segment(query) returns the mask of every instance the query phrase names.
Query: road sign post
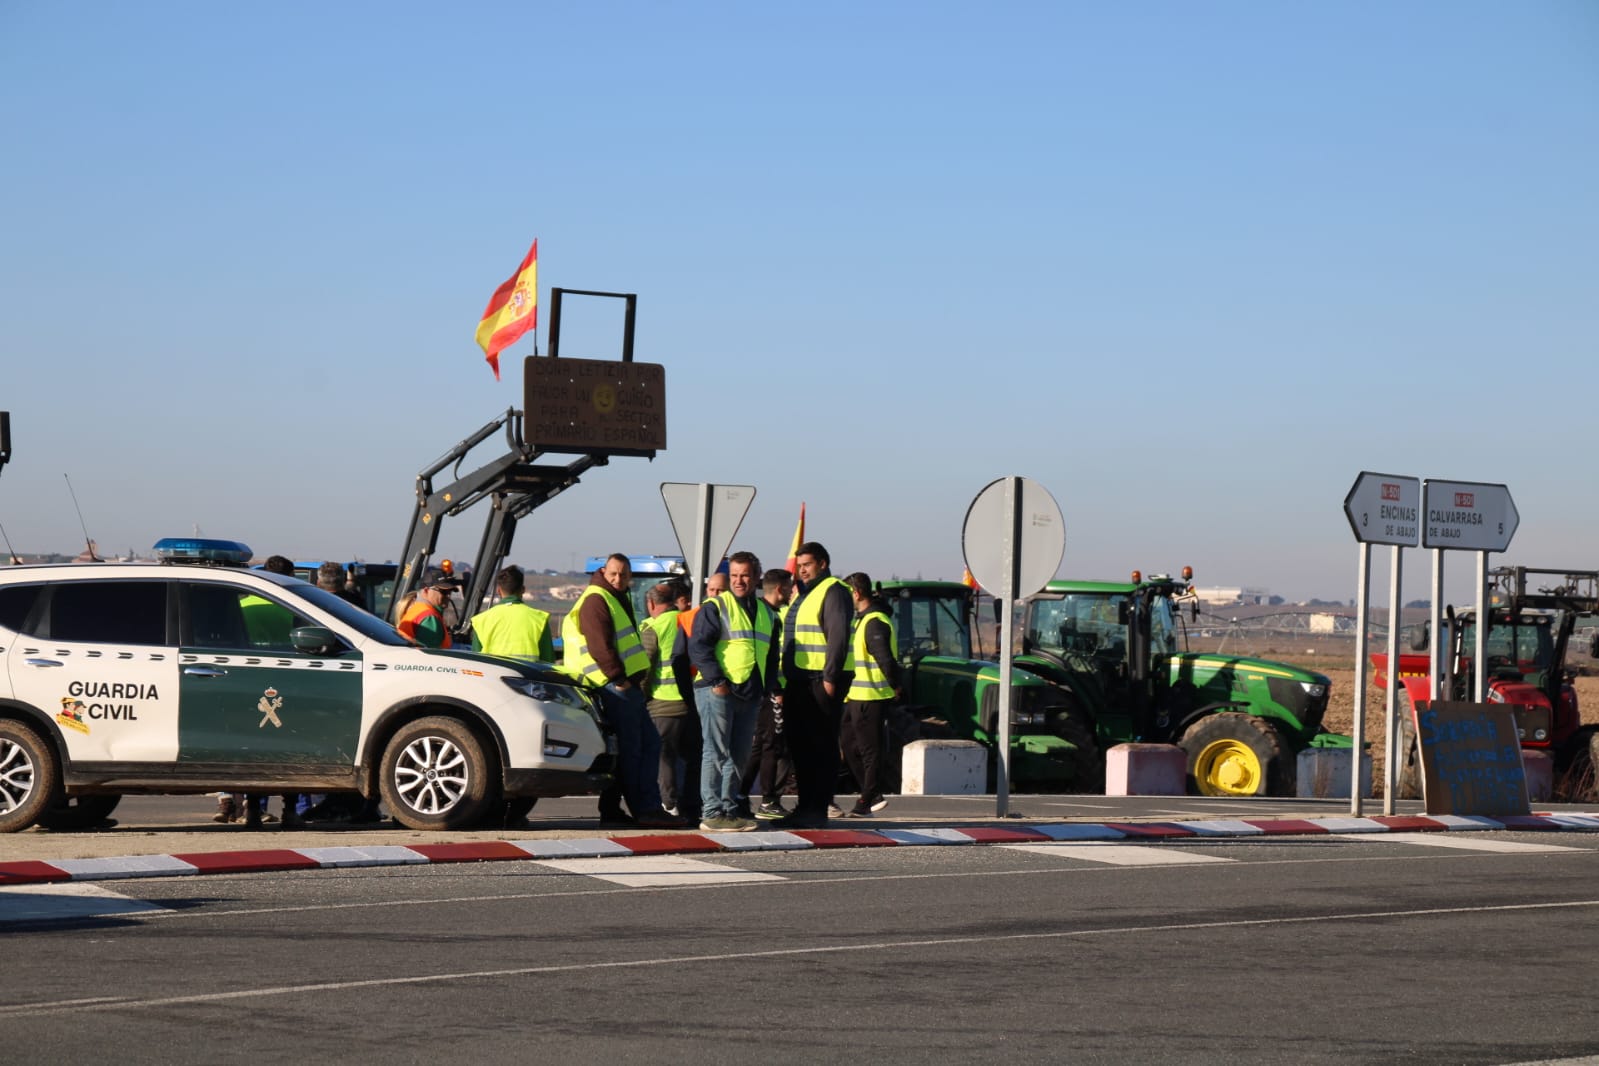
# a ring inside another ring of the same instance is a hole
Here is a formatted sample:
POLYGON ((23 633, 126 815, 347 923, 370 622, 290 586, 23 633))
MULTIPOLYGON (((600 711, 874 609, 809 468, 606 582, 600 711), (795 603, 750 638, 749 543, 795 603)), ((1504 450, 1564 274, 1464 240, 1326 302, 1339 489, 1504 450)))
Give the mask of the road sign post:
POLYGON ((713 561, 718 563, 732 542, 756 493, 754 486, 699 483, 662 483, 660 489, 677 540, 690 569, 692 601, 697 605, 702 600, 704 583, 712 569, 713 561))
POLYGON ((1423 488, 1424 525, 1421 545, 1434 550, 1434 596, 1431 606, 1430 696, 1434 701, 1450 696, 1441 687, 1446 664, 1440 660, 1446 657, 1441 638, 1441 590, 1444 565, 1442 551, 1469 550, 1477 553, 1476 579, 1478 622, 1476 628, 1474 701, 1483 702, 1487 687, 1486 652, 1488 621, 1487 555, 1491 552, 1505 552, 1519 525, 1519 515, 1507 486, 1500 484, 1427 479, 1423 488))
POLYGON ((1364 788, 1361 773, 1364 738, 1367 657, 1365 653, 1369 624, 1370 548, 1373 542, 1392 546, 1387 657, 1389 666, 1385 688, 1385 718, 1384 813, 1394 814, 1394 784, 1397 770, 1396 727, 1398 640, 1401 601, 1402 549, 1418 544, 1421 494, 1419 478, 1362 471, 1347 495, 1343 507, 1359 545, 1351 806, 1352 815, 1361 815, 1364 788))
POLYGON ((986 486, 970 504, 961 535, 965 566, 982 586, 998 596, 1001 605, 999 665, 1000 669, 996 779, 996 814, 1002 818, 1008 814, 1014 604, 1017 599, 1038 592, 1056 574, 1064 554, 1066 532, 1060 508, 1046 488, 1030 479, 1012 476, 999 479, 986 486))

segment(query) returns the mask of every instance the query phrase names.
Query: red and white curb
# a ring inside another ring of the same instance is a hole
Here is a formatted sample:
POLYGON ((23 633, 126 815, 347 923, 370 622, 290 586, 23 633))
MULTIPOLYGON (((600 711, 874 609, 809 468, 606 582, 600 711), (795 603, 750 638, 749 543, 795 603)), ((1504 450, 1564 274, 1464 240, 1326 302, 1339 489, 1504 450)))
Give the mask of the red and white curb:
POLYGON ((1166 840, 1241 837, 1508 830, 1599 832, 1599 813, 1514 816, 1414 816, 1328 817, 1309 819, 1227 819, 1168 822, 1063 823, 1010 827, 839 829, 728 833, 686 832, 580 839, 536 839, 425 844, 276 848, 117 857, 0 862, 0 885, 401 865, 816 849, 832 848, 1135 841, 1146 844, 1166 840))

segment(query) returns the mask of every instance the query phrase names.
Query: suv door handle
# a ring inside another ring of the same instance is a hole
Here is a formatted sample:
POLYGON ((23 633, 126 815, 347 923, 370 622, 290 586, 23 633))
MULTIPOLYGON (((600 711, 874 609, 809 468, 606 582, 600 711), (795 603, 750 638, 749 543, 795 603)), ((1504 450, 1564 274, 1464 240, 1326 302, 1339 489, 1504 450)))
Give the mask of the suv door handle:
POLYGON ((228 671, 210 666, 184 666, 183 673, 191 676, 208 677, 217 677, 226 675, 228 671))
POLYGON ((26 665, 38 667, 60 667, 64 665, 61 661, 39 658, 27 658, 25 661, 26 665))

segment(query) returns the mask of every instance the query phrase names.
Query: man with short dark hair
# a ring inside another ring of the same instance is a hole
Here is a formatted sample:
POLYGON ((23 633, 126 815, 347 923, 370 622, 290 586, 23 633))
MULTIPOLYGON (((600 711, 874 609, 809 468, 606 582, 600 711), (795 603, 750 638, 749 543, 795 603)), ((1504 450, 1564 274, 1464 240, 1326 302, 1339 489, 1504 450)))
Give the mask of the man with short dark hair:
MULTIPOLYGON (((745 797, 745 812, 759 820, 772 820, 786 816, 781 799, 785 786, 793 777, 783 729, 781 702, 779 696, 769 695, 762 702, 757 717, 755 734, 750 756, 741 775, 745 797), (761 803, 754 805, 751 785, 758 779, 761 785, 761 803)), ((777 617, 778 624, 773 638, 779 645, 793 587, 793 575, 782 569, 770 569, 763 576, 761 596, 777 617)), ((782 683, 779 671, 779 691, 782 683)))
POLYGON ((776 684, 777 670, 774 617, 767 604, 754 593, 760 561, 751 553, 742 551, 730 556, 726 590, 702 603, 689 642, 689 657, 701 676, 694 684, 701 723, 703 751, 701 769, 702 830, 735 832, 755 829, 756 822, 739 814, 741 768, 748 758, 760 704, 776 684))
POLYGON ((521 567, 510 565, 500 570, 496 576, 496 587, 499 597, 494 605, 472 618, 473 649, 488 655, 509 658, 533 659, 554 663, 555 655, 549 614, 524 603, 525 577, 521 567))
POLYGON ((830 573, 830 555, 818 542, 805 542, 795 555, 799 594, 785 618, 782 640, 783 688, 782 693, 784 726, 794 764, 798 795, 797 807, 791 814, 770 824, 780 828, 826 828, 836 786, 839 757, 838 741, 842 699, 852 679, 846 668, 854 609, 853 599, 845 585, 830 573))

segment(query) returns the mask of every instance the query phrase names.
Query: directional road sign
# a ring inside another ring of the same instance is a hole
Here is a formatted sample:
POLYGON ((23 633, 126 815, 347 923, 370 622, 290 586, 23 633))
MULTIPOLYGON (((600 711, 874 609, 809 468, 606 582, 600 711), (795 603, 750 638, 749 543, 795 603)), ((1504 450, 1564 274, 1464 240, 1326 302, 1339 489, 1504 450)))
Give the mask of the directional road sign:
POLYGON ((1344 501, 1344 510, 1358 542, 1414 547, 1418 544, 1420 532, 1421 481, 1417 478, 1362 471, 1344 501))
POLYGON ((1519 524, 1519 517, 1507 485, 1427 479, 1424 485, 1422 546, 1430 548, 1501 552, 1506 550, 1519 524))

